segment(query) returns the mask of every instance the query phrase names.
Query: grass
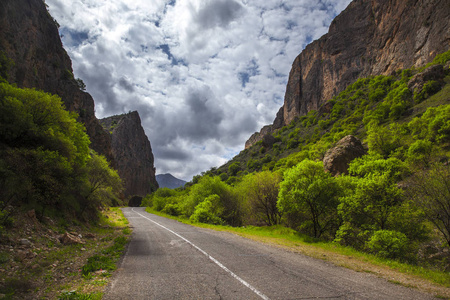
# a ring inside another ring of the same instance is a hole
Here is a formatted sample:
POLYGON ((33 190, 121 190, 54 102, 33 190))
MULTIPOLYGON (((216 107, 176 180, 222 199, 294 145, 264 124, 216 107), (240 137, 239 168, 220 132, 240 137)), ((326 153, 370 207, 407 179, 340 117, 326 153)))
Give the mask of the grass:
MULTIPOLYGON (((33 299, 87 299, 92 300, 101 299, 103 291, 108 282, 111 272, 117 268, 117 264, 125 249, 131 229, 120 208, 112 208, 104 211, 99 223, 95 224, 60 224, 51 224, 31 223, 33 231, 31 240, 35 245, 34 251, 36 255, 33 259, 24 259, 4 251, 0 252, 0 294, 4 295, 1 299, 19 299, 33 297, 33 299), (48 230, 54 239, 55 233, 74 232, 82 235, 83 244, 65 245, 57 242, 44 235, 48 230), (10 265, 15 268, 12 274, 10 270, 10 265)), ((24 222, 30 221, 24 217, 24 222)))
POLYGON ((147 212, 172 219, 195 226, 220 231, 230 232, 249 239, 278 246, 283 248, 315 258, 328 261, 336 265, 352 269, 356 271, 372 273, 389 280, 393 280, 404 286, 415 287, 436 294, 443 294, 447 297, 450 297, 450 273, 443 272, 427 269, 393 260, 381 258, 374 255, 360 252, 350 247, 346 247, 335 243, 322 241, 300 234, 293 230, 282 226, 260 227, 251 226, 243 227, 235 227, 195 223, 191 222, 187 218, 171 216, 157 211, 151 208, 146 208, 147 212), (391 278, 395 275, 395 279, 391 278))
POLYGON ((111 246, 100 248, 98 252, 87 259, 86 264, 80 269, 81 277, 85 280, 78 281, 78 285, 71 287, 72 291, 69 292, 65 291, 59 295, 59 299, 76 300, 80 299, 93 300, 101 299, 103 295, 102 291, 108 282, 107 277, 111 277, 111 272, 117 269, 117 264, 121 256, 124 252, 128 239, 128 235, 131 234, 131 230, 128 226, 129 222, 124 216, 120 208, 110 208, 104 212, 100 219, 99 226, 95 228, 95 232, 103 234, 110 232, 99 240, 111 246), (104 271, 98 273, 96 271, 104 271), (117 232, 114 234, 110 233, 117 232))

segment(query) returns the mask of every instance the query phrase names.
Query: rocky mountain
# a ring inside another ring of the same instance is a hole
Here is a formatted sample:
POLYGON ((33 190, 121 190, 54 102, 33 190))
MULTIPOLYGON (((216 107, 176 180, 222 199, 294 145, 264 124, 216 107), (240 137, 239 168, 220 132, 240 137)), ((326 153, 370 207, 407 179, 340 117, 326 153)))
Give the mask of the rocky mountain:
POLYGON ((141 120, 137 111, 126 114, 101 119, 100 121, 104 128, 106 133, 110 135, 111 139, 112 154, 120 177, 124 180, 125 190, 125 196, 144 196, 154 191, 158 188, 158 183, 155 176, 154 159, 150 142, 145 134, 144 130, 141 125, 141 120))
POLYGON ((168 173, 166 174, 160 174, 156 175, 156 179, 158 182, 160 188, 166 188, 173 189, 177 188, 182 187, 186 184, 186 181, 179 179, 168 173))
POLYGON ((154 160, 150 144, 141 125, 139 115, 135 112, 122 116, 111 117, 111 120, 116 120, 118 125, 111 134, 102 127, 94 112, 94 101, 91 95, 85 92, 82 81, 74 78, 71 60, 63 47, 58 30, 59 25, 50 15, 43 0, 1 0, 0 5, 0 66, 10 65, 8 69, 0 70, 1 73, 7 73, 8 81, 15 84, 19 87, 34 88, 60 96, 68 110, 78 113, 80 121, 85 124, 86 129, 91 141, 91 148, 107 157, 113 167, 117 169, 119 174, 126 183, 126 195, 137 195, 144 196, 148 193, 155 190, 158 186, 155 177, 154 160))
POLYGON ((431 61, 438 54, 448 50, 450 41, 450 6, 447 0, 416 0, 412 1, 396 0, 355 0, 339 15, 331 23, 328 33, 307 46, 295 60, 290 73, 285 95, 284 104, 278 112, 272 125, 265 126, 261 131, 256 133, 250 137, 245 146, 247 148, 259 141, 265 136, 290 123, 295 117, 304 115, 311 110, 317 110, 329 99, 336 95, 359 78, 374 75, 388 75, 401 68, 420 67, 431 61))
POLYGON ((8 60, 12 61, 8 74, 8 81, 15 84, 19 87, 34 88, 60 96, 68 110, 78 112, 80 121, 84 123, 91 140, 91 148, 104 155, 112 162, 112 156, 109 137, 104 131, 94 114, 94 101, 90 94, 83 91, 80 87, 80 83, 74 77, 70 59, 63 47, 58 31, 58 25, 48 12, 44 2, 40 0, 1 0, 0 5, 0 51, 8 60))

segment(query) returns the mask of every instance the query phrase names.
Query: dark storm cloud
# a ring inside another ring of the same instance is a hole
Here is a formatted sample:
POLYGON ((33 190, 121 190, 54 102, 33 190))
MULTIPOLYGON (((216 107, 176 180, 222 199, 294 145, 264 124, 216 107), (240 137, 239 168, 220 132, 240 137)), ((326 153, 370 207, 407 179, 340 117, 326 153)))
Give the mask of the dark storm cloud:
POLYGON ((203 87, 201 88, 189 90, 186 100, 186 104, 188 105, 189 112, 186 112, 186 122, 180 130, 184 136, 186 135, 191 139, 195 141, 205 140, 219 136, 218 129, 223 117, 223 113, 217 105, 217 101, 209 87, 203 87))
POLYGON ((217 0, 213 1, 209 1, 205 6, 200 9, 194 19, 202 28, 212 28, 218 26, 222 27, 226 27, 229 23, 238 17, 243 9, 242 5, 234 1, 226 0, 217 0))
POLYGON ((97 63, 89 67, 83 64, 77 68, 77 73, 84 81, 88 83, 87 88, 88 92, 92 95, 96 102, 96 108, 101 109, 103 115, 112 115, 122 113, 124 109, 123 104, 118 100, 117 96, 113 90, 115 83, 114 79, 112 76, 112 69, 102 64, 97 64, 97 63))
POLYGON ((168 146, 162 146, 164 147, 158 146, 154 151, 156 156, 163 159, 173 160, 182 161, 187 161, 191 159, 191 154, 186 152, 186 150, 180 149, 179 148, 175 149, 168 146))
POLYGON ((131 93, 135 91, 134 87, 126 78, 122 77, 123 78, 120 78, 118 83, 120 87, 124 89, 128 92, 131 93))

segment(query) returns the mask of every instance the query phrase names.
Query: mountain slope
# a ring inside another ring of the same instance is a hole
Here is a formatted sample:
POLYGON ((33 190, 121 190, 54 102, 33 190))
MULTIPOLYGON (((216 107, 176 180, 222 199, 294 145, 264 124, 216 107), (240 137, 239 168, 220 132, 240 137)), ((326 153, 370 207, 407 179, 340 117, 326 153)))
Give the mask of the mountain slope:
POLYGON ((432 61, 437 54, 448 50, 450 39, 450 8, 448 1, 442 0, 395 1, 381 0, 364 1, 358 0, 352 2, 331 24, 328 33, 307 46, 295 60, 291 69, 283 106, 277 114, 273 124, 265 127, 258 133, 253 134, 246 143, 246 149, 261 140, 263 136, 273 132, 289 124, 297 116, 303 116, 312 110, 316 110, 329 99, 335 96, 359 78, 374 75, 389 75, 399 69, 423 66, 432 61))
POLYGON ((181 180, 168 173, 166 174, 160 174, 156 175, 156 179, 158 182, 160 188, 166 188, 173 189, 181 187, 183 187, 187 181, 181 180))

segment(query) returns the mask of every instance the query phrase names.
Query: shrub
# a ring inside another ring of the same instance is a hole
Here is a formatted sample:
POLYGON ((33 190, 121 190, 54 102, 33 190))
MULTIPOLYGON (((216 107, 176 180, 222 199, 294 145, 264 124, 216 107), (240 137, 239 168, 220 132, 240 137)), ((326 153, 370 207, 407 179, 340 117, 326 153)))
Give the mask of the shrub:
POLYGON ((414 95, 414 101, 417 103, 419 103, 436 93, 440 90, 441 86, 437 81, 431 80, 424 84, 422 90, 414 95))
POLYGON ((412 163, 420 163, 421 165, 428 166, 430 159, 432 151, 433 146, 431 142, 427 140, 417 140, 408 148, 407 155, 408 160, 412 163))
MULTIPOLYGON (((230 176, 235 176, 241 169, 240 164, 239 162, 235 162, 231 164, 228 168, 228 172, 230 176)), ((223 179, 222 181, 224 181, 223 179)))
POLYGON ((216 224, 223 224, 223 220, 218 216, 222 213, 222 209, 220 207, 220 199, 218 195, 211 195, 202 202, 197 205, 194 212, 190 217, 190 221, 195 222, 201 223, 216 224))
POLYGON ((170 204, 166 204, 162 210, 161 211, 161 212, 174 216, 179 216, 181 213, 181 211, 178 205, 177 204, 169 203, 170 204))
POLYGON ((381 257, 386 258, 396 259, 403 258, 408 254, 409 243, 408 239, 405 234, 396 231, 388 230, 380 230, 375 232, 370 238, 366 244, 369 251, 381 257))

